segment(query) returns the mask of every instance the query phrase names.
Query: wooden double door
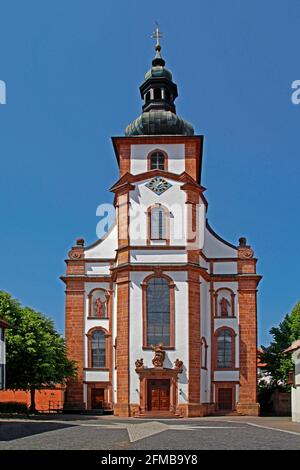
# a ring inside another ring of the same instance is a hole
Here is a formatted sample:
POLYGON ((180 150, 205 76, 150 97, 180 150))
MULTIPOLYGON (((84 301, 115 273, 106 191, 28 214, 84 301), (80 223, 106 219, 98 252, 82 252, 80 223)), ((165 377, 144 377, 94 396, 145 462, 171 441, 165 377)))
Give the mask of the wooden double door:
POLYGON ((231 388, 219 388, 218 391, 218 409, 224 411, 231 411, 233 408, 233 389, 231 388))
POLYGON ((91 391, 91 408, 94 409, 103 409, 104 397, 104 388, 92 388, 91 391))
POLYGON ((148 411, 170 411, 170 379, 149 379, 147 386, 147 395, 148 411))

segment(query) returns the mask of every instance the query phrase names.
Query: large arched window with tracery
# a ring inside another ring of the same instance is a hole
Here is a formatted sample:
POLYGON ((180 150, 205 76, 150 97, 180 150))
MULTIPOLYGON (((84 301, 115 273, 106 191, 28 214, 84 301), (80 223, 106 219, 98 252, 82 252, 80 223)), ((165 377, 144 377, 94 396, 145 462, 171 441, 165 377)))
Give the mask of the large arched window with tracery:
POLYGON ((143 293, 143 309, 144 333, 143 337, 144 347, 150 347, 157 344, 162 343, 166 348, 174 347, 174 283, 168 277, 152 276, 142 283, 143 293))
POLYGON ((90 343, 91 351, 91 367, 94 368, 104 368, 106 365, 106 343, 105 332, 102 330, 96 330, 92 332, 91 337, 90 343))

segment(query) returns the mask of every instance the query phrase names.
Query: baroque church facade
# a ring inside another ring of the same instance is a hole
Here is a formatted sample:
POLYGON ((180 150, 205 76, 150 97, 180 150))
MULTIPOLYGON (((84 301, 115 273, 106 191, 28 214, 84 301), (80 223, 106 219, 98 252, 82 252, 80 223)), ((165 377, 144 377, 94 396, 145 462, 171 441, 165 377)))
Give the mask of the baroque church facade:
POLYGON ((216 413, 235 413, 256 415, 260 412, 256 394, 257 376, 256 364, 257 342, 257 287, 261 277, 256 274, 256 258, 245 238, 241 238, 236 246, 224 240, 212 230, 207 220, 208 204, 201 181, 203 136, 194 134, 194 128, 176 114, 175 103, 177 88, 161 54, 161 47, 157 41, 156 54, 140 88, 143 105, 142 114, 127 127, 124 136, 111 138, 119 169, 119 177, 113 187, 116 221, 107 234, 91 246, 86 246, 81 238, 68 253, 66 273, 62 278, 66 286, 66 337, 69 355, 78 365, 78 377, 68 383, 65 400, 65 409, 76 410, 107 409, 119 416, 167 415, 186 416, 203 416, 216 413))

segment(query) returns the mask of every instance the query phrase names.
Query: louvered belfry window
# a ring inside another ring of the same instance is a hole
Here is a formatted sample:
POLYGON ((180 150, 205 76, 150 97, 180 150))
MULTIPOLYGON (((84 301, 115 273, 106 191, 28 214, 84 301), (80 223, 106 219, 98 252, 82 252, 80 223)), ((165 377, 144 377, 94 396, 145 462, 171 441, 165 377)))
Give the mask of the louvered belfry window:
POLYGON ((161 343, 165 346, 170 346, 170 288, 166 279, 158 277, 150 278, 147 288, 147 345, 149 346, 161 343))
POLYGON ((151 209, 150 220, 150 236, 151 240, 166 240, 166 216, 165 211, 162 207, 158 206, 156 206, 151 209))

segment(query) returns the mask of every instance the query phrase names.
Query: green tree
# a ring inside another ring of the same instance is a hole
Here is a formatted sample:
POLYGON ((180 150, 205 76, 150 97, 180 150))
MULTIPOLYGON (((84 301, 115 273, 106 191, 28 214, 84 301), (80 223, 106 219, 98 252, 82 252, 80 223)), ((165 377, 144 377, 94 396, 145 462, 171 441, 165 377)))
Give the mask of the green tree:
POLYGON ((293 341, 300 338, 300 300, 295 306, 290 314, 286 314, 283 320, 278 327, 272 327, 270 330, 270 334, 272 335, 273 339, 268 347, 262 347, 263 350, 262 361, 266 363, 266 367, 264 368, 270 375, 272 379, 272 386, 276 388, 281 387, 286 387, 287 389, 288 373, 292 367, 292 363, 290 355, 284 355, 283 351, 289 347, 293 341))
POLYGON ((30 391, 31 398, 30 411, 35 412, 35 391, 47 387, 52 387, 56 384, 62 384, 69 378, 75 377, 76 373, 76 367, 75 363, 67 358, 67 353, 65 341, 55 329, 53 321, 45 316, 41 313, 27 307, 22 307, 18 301, 14 299, 7 293, 0 291, 0 316, 6 319, 12 327, 7 330, 6 342, 7 364, 7 387, 14 390, 20 389, 30 391))

